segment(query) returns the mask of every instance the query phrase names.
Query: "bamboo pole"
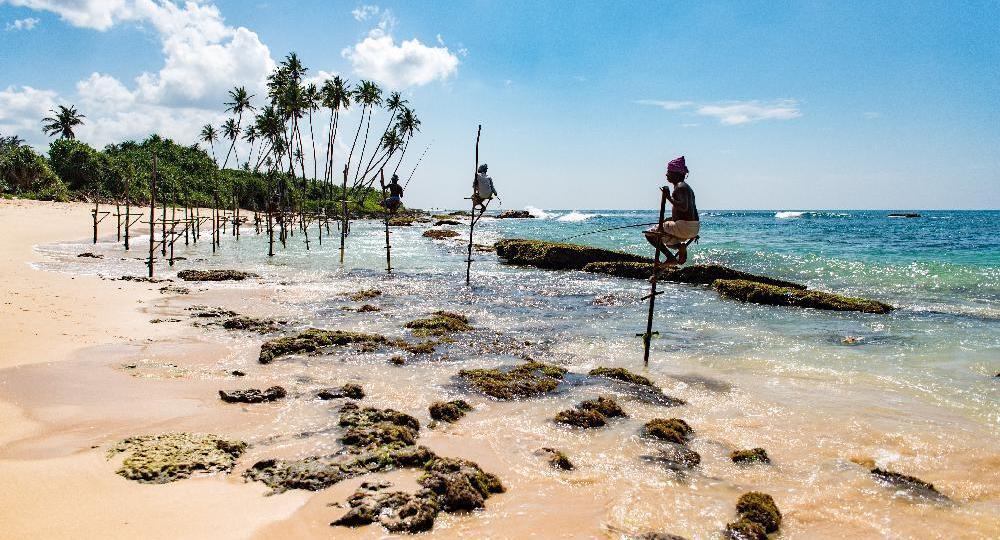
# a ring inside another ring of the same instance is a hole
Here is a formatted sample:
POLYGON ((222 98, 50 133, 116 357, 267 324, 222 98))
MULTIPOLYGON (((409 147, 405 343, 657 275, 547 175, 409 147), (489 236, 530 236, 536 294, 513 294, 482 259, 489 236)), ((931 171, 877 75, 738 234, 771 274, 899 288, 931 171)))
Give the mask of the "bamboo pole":
MULTIPOLYGON (((652 329, 652 325, 654 310, 656 296, 663 293, 657 291, 657 283, 659 272, 661 250, 657 245, 655 253, 653 272, 652 276, 650 280, 651 286, 650 294, 643 299, 649 299, 646 330, 642 335, 644 343, 644 357, 643 355, 644 366, 648 366, 651 339, 653 334, 652 329)), ((665 210, 668 190, 665 186, 661 188, 661 203, 659 212, 658 229, 661 234, 663 232, 662 225, 665 215, 665 210)))
MULTIPOLYGON (((387 273, 392 274, 391 257, 391 250, 389 224, 390 218, 390 212, 387 204, 383 203, 385 210, 384 214, 386 251, 387 261, 387 273)), ((384 176, 384 167, 380 171, 380 182, 382 189, 383 201, 387 200, 387 194, 384 176)))
POLYGON ((154 271, 155 243, 155 208, 156 186, 156 178, 157 172, 156 168, 157 162, 156 154, 154 152, 153 157, 152 169, 150 179, 151 184, 150 193, 150 232, 149 249, 148 272, 148 277, 153 279, 154 271))
POLYGON ((120 201, 116 200, 115 206, 116 206, 117 230, 117 240, 119 243, 122 239, 122 231, 121 212, 121 208, 120 201))
POLYGON ((125 195, 125 201, 126 215, 124 237, 124 248, 127 252, 129 249, 129 242, 130 234, 129 234, 131 222, 130 204, 129 193, 129 187, 127 184, 125 195))
POLYGON ((478 172, 479 160, 479 146, 481 131, 481 123, 477 129, 477 134, 475 148, 475 163, 473 181, 473 194, 471 198, 472 202, 470 218, 470 229, 467 259, 467 274, 466 281, 467 285, 471 285, 471 270, 473 243, 473 238, 474 226, 476 222, 475 215, 475 188, 476 176, 478 172))
POLYGON ((347 233, 348 215, 347 192, 347 186, 348 166, 346 163, 343 172, 343 188, 341 196, 342 200, 342 222, 340 238, 340 262, 343 266, 345 254, 345 241, 347 233))

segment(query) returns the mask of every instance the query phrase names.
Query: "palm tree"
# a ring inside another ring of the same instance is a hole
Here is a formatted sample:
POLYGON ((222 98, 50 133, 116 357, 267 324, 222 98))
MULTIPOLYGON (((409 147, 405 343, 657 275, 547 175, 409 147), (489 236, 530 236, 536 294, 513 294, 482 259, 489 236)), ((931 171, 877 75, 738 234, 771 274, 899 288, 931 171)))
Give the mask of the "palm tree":
MULTIPOLYGON (((222 132, 223 136, 231 141, 230 152, 234 149, 235 142, 238 138, 241 131, 237 121, 232 118, 228 118, 222 125, 222 132)), ((224 169, 228 161, 229 153, 228 151, 225 162, 224 160, 223 169, 224 169)), ((238 164, 238 152, 235 157, 238 164)))
POLYGON ((247 158, 246 164, 249 166, 249 162, 253 160, 254 150, 254 144, 258 138, 258 134, 256 126, 254 124, 250 124, 244 131, 244 139, 250 146, 249 152, 247 158))
POLYGON ((404 107, 407 101, 402 98, 400 92, 392 92, 389 97, 385 102, 386 108, 389 113, 389 120, 379 141, 379 147, 376 147, 375 151, 369 160, 366 166, 365 175, 372 170, 372 164, 375 160, 375 158, 381 145, 393 124, 395 120, 396 112, 400 109, 404 107))
POLYGON ((356 101, 362 103, 363 107, 363 111, 362 120, 364 117, 364 111, 368 110, 368 118, 366 124, 366 132, 354 179, 354 183, 357 184, 361 164, 366 149, 370 126, 371 119, 374 107, 382 104, 381 90, 376 84, 370 81, 362 81, 359 89, 356 94, 356 101))
POLYGON ((207 124, 202 127, 200 134, 200 140, 209 143, 212 151, 213 160, 218 167, 218 165, 214 150, 214 143, 218 138, 218 133, 212 124, 207 124))
POLYGON ((339 113, 342 108, 346 109, 350 106, 351 98, 351 93, 347 88, 348 82, 336 76, 331 80, 327 80, 321 90, 323 101, 323 105, 330 109, 331 114, 328 131, 327 151, 325 173, 325 179, 332 182, 333 168, 333 151, 335 140, 339 125, 339 113))
POLYGON ((73 127, 84 124, 82 119, 86 117, 78 112, 76 108, 72 105, 68 107, 60 105, 57 110, 50 110, 54 116, 43 118, 43 132, 51 136, 59 135, 61 138, 76 139, 73 127))
POLYGON ((313 178, 315 182, 317 175, 317 163, 315 137, 313 127, 313 112, 317 111, 320 107, 322 97, 319 90, 315 84, 309 84, 305 89, 303 96, 308 116, 309 128, 312 148, 314 173, 313 178))
POLYGON ((411 139, 418 130, 421 123, 414 113, 412 109, 404 107, 397 117, 397 125, 401 136, 405 138, 405 143, 398 162, 392 173, 394 174, 398 171, 411 139))
MULTIPOLYGON (((229 91, 230 101, 226 103, 227 107, 226 111, 237 115, 236 125, 238 133, 242 125, 242 118, 244 111, 251 110, 255 110, 251 103, 251 98, 255 96, 249 94, 245 88, 241 86, 233 89, 229 91)), ((225 168, 228 162, 229 156, 234 150, 236 138, 234 137, 231 144, 224 161, 223 168, 225 168)))

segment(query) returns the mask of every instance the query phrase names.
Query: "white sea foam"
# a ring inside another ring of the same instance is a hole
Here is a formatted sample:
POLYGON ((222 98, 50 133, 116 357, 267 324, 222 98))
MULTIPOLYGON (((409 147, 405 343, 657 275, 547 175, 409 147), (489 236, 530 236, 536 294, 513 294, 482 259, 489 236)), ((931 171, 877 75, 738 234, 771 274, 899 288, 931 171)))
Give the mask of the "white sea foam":
POLYGON ((570 213, 562 215, 557 218, 557 221, 570 222, 580 222, 585 221, 591 218, 600 215, 598 214, 589 214, 581 213, 573 209, 570 213))
POLYGON ((531 206, 526 206, 525 209, 527 211, 535 218, 540 219, 550 219, 556 216, 555 215, 538 208, 531 206))
POLYGON ((806 213, 801 211, 780 211, 775 214, 774 218, 781 219, 801 218, 806 213))

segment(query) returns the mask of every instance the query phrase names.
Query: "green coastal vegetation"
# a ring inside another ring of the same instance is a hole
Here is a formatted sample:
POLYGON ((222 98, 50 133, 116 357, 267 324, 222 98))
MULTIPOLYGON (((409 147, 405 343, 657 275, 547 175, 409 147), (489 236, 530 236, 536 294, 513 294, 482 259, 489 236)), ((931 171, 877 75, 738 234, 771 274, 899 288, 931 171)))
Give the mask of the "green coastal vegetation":
POLYGON ((341 214, 346 193, 349 214, 359 217, 381 212, 382 191, 375 186, 383 171, 387 177, 399 170, 413 136, 420 130, 420 119, 397 91, 385 96, 378 84, 363 80, 353 85, 338 75, 319 84, 306 82, 307 69, 295 53, 290 53, 267 78, 267 96, 252 96, 244 86, 233 88, 224 104, 228 117, 221 125, 205 124, 197 135, 197 143, 187 146, 153 133, 142 141, 126 140, 98 149, 77 137, 78 128, 86 123, 86 116, 74 106, 61 105, 40 123, 45 134, 55 137, 43 156, 16 134, 0 134, 0 196, 59 201, 75 200, 148 204, 155 155, 158 204, 235 207, 252 210, 279 209, 312 212, 327 208, 329 213, 341 214), (340 126, 341 113, 353 106, 361 111, 356 126, 340 126), (334 151, 338 135, 352 137, 348 156, 337 156, 334 151), (382 110, 389 119, 380 133, 372 123, 376 112, 382 110), (334 159, 347 162, 345 168, 334 171, 334 159))

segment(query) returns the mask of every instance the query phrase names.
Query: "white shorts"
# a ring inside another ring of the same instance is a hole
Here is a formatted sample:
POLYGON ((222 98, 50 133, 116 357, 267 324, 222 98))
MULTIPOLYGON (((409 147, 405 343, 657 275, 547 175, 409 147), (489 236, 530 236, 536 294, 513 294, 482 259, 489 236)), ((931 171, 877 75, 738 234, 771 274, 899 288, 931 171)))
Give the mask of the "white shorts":
POLYGON ((662 239, 663 246, 674 246, 682 243, 699 235, 700 229, 700 221, 687 221, 679 220, 677 221, 666 221, 662 223, 662 231, 660 225, 655 225, 647 230, 645 233, 648 237, 662 239))

